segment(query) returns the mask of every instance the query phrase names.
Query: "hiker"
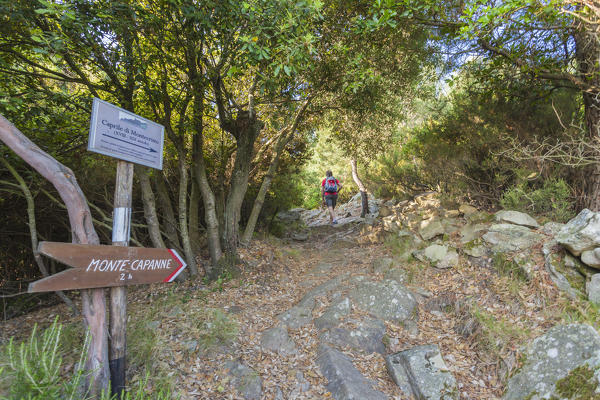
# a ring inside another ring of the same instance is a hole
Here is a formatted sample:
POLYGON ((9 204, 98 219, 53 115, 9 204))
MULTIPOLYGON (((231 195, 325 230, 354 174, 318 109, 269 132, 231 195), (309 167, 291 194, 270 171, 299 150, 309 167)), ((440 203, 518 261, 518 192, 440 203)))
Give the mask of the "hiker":
POLYGON ((334 209, 336 205, 339 190, 343 187, 341 183, 333 176, 331 170, 327 170, 325 179, 322 181, 321 188, 322 197, 323 201, 323 205, 326 205, 328 209, 330 217, 330 224, 337 224, 334 209))

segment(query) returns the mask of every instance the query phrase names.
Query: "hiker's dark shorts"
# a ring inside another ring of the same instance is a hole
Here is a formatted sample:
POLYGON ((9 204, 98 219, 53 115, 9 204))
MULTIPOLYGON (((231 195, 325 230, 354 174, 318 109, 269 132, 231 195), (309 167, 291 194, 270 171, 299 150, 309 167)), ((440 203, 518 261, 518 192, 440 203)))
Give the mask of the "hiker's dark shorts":
POLYGON ((335 208, 337 201, 338 194, 326 194, 325 197, 326 204, 328 207, 330 206, 334 208, 335 208))

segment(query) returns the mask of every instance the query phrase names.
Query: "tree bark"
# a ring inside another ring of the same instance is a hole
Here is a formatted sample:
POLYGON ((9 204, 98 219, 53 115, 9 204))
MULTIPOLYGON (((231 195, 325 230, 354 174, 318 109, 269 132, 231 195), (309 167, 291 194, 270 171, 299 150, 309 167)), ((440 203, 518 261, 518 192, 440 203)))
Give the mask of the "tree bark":
POLYGON ((135 172, 140 182, 142 197, 144 208, 144 215, 148 226, 148 230, 152 244, 156 248, 164 248, 166 247, 162 238, 158 216, 156 210, 156 203, 154 194, 148 173, 149 172, 148 168, 143 167, 139 165, 135 165, 135 172))
POLYGON ((188 230, 187 211, 187 206, 188 174, 185 155, 180 152, 179 157, 178 166, 180 178, 179 188, 178 205, 179 227, 185 256, 190 270, 190 275, 195 278, 198 274, 198 270, 194 253, 191 244, 188 230))
POLYGON ((194 175, 197 181, 201 193, 204 206, 206 228, 207 234, 207 239, 211 261, 211 265, 205 268, 208 275, 211 271, 213 266, 217 265, 222 256, 222 250, 220 240, 220 229, 218 217, 216 211, 216 203, 214 193, 211 188, 207 175, 203 152, 202 132, 197 131, 193 138, 194 164, 196 170, 194 175))
MULTIPOLYGON (((0 158, 0 160, 5 166, 17 181, 22 191, 27 203, 28 226, 30 231, 32 250, 36 263, 43 277, 48 277, 49 273, 43 258, 41 256, 38 251, 38 245, 37 228, 35 216, 35 203, 32 194, 21 175, 3 158, 0 158)), ((62 291, 56 291, 57 296, 71 309, 74 315, 78 315, 79 311, 71 299, 62 291)))
MULTIPOLYGON (((600 69, 598 64, 600 56, 600 44, 596 35, 594 27, 590 26, 586 23, 582 23, 574 36, 576 45, 576 58, 578 62, 578 71, 592 87, 600 87, 600 69)), ((600 143, 600 93, 595 90, 590 89, 582 91, 584 107, 585 121, 588 139, 591 142, 600 143)), ((600 162, 588 167, 584 172, 585 186, 585 190, 582 201, 582 206, 593 211, 600 211, 600 162)), ((600 154, 596 154, 596 159, 600 160, 600 154)))
POLYGON ((163 226, 165 231, 166 238, 170 246, 179 250, 183 250, 178 236, 176 219, 169 194, 165 183, 165 179, 163 174, 161 172, 154 174, 154 180, 158 197, 159 206, 162 213, 163 226))
POLYGON ((192 178, 190 183, 191 189, 188 210, 189 210, 188 223, 188 228, 191 244, 192 250, 197 254, 200 250, 200 241, 199 218, 199 207, 200 195, 197 181, 194 176, 195 174, 193 169, 192 172, 192 178))
POLYGON ((361 213, 361 217, 365 218, 365 215, 369 213, 368 196, 366 188, 363 183, 358 174, 357 163, 356 159, 351 159, 351 163, 352 175, 354 181, 357 185, 359 189, 361 196, 361 206, 362 204, 361 213))
MULTIPOLYGON (((0 114, 0 139, 18 155, 54 185, 67 207, 71 228, 73 243, 90 244, 99 244, 99 239, 92 223, 92 217, 85 197, 78 184, 72 171, 44 152, 0 114)), ((90 395, 99 397, 102 391, 107 391, 109 386, 108 351, 108 340, 106 318, 106 301, 104 289, 87 289, 82 291, 82 311, 85 323, 90 333, 90 338, 85 366, 87 373, 85 382, 87 390, 90 395)))

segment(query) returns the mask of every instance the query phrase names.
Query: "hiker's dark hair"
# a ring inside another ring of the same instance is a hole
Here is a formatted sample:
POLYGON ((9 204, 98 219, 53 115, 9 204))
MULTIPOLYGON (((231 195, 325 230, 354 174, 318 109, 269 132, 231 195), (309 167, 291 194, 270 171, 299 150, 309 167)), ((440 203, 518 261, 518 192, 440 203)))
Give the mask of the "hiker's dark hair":
POLYGON ((332 172, 331 170, 327 170, 326 172, 326 176, 328 177, 332 176, 332 172))

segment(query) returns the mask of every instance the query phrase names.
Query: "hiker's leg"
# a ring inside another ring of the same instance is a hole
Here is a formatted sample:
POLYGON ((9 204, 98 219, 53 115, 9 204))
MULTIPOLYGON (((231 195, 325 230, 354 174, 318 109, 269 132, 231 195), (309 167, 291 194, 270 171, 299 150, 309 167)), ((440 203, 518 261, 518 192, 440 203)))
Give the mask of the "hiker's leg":
POLYGON ((330 222, 334 222, 333 221, 335 218, 334 214, 334 210, 333 206, 330 205, 329 204, 328 209, 330 216, 330 222))

